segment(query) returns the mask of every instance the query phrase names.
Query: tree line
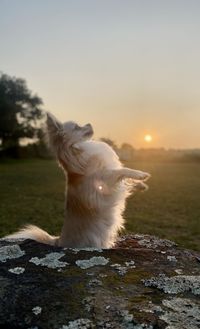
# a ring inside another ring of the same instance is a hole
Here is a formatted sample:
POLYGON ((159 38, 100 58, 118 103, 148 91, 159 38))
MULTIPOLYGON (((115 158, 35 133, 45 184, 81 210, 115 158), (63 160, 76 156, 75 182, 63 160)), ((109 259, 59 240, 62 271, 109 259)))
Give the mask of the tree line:
MULTIPOLYGON (((8 156, 11 157, 50 157, 51 155, 47 147, 44 136, 45 112, 43 109, 43 100, 37 95, 32 93, 24 79, 9 76, 6 74, 0 73, 0 157, 8 156), (20 142, 25 138, 26 146, 21 147, 20 142), (31 141, 31 144, 27 143, 31 141)), ((153 149, 135 150, 130 144, 125 143, 119 148, 114 141, 108 138, 101 138, 101 140, 109 144, 118 154, 122 160, 127 161, 137 160, 142 161, 190 161, 194 162, 200 161, 200 150, 177 150, 153 149)))
MULTIPOLYGON (((19 157, 34 156, 50 156, 44 140, 44 123, 45 113, 42 107, 43 103, 42 99, 38 95, 31 93, 33 92, 29 89, 25 80, 21 78, 12 77, 6 74, 1 73, 0 76, 0 155, 3 156, 19 157), (21 147, 20 142, 25 139, 26 147, 21 147), (31 139, 32 143, 28 144, 31 139)), ((106 142, 117 151, 117 145, 111 140, 107 138, 102 138, 102 141, 106 142)), ((126 144, 123 145, 126 149, 126 144)), ((131 147, 129 144, 129 150, 131 147)))

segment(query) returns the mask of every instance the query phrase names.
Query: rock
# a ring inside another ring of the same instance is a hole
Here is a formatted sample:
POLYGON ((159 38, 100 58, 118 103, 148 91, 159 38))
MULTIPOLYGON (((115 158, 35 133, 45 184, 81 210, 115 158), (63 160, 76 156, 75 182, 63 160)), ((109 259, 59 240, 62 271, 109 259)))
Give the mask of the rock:
POLYGON ((137 329, 165 329, 195 329, 200 328, 200 261, 200 256, 195 252, 178 248, 173 242, 146 235, 128 235, 120 239, 115 248, 106 250, 90 249, 64 249, 40 244, 30 240, 0 240, 0 328, 15 329, 19 328, 28 329, 69 329, 86 328, 137 329))

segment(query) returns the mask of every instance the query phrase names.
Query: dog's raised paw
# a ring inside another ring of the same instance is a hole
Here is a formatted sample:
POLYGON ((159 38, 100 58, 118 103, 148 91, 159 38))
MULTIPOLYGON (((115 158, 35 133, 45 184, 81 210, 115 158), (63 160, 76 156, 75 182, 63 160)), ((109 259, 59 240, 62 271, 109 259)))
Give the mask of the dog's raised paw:
POLYGON ((139 182, 135 182, 134 185, 134 190, 143 192, 147 190, 148 190, 148 185, 147 185, 142 181, 137 181, 139 182))
POLYGON ((144 181, 148 180, 151 176, 149 173, 137 170, 136 172, 135 170, 135 179, 136 179, 144 181))
POLYGON ((145 181, 149 179, 151 176, 152 175, 146 172, 143 172, 144 178, 143 180, 145 181))

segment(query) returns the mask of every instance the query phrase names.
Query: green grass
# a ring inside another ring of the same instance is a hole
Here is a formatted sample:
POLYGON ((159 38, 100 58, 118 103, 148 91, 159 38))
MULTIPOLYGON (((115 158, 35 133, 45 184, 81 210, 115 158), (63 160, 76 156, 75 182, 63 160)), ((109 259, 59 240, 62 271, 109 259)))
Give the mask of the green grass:
MULTIPOLYGON (((128 201, 125 213, 127 231, 132 232, 153 234, 163 238, 167 238, 175 241, 184 247, 200 250, 200 202, 199 198, 200 184, 200 165, 197 163, 136 163, 128 166, 148 171, 153 175, 149 182, 149 191, 131 196, 128 201)), ((62 172, 54 161, 46 160, 22 160, 5 162, 0 164, 0 237, 12 232, 24 224, 29 223, 35 224, 54 234, 59 233, 63 222, 64 204, 64 186, 65 188, 64 176, 62 172)))

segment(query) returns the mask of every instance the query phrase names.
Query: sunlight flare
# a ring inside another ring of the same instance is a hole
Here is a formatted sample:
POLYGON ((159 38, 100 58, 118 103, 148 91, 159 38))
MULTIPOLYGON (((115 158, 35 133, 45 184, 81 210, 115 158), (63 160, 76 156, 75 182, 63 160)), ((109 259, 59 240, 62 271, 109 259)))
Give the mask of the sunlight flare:
POLYGON ((146 134, 144 137, 145 142, 149 143, 152 142, 152 138, 153 139, 151 135, 150 134, 146 134))

